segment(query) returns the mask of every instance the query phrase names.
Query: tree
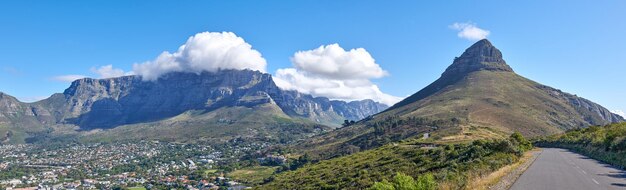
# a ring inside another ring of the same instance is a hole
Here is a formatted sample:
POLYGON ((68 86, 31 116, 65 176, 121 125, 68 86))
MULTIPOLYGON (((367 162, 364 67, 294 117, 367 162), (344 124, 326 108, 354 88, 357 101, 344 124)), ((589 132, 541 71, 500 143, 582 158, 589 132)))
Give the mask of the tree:
POLYGON ((351 126, 349 125, 354 125, 356 122, 353 120, 344 120, 344 123, 341 125, 344 127, 351 126))
POLYGON ((350 124, 349 120, 344 120, 344 123, 341 125, 344 127, 346 127, 350 125, 350 124))

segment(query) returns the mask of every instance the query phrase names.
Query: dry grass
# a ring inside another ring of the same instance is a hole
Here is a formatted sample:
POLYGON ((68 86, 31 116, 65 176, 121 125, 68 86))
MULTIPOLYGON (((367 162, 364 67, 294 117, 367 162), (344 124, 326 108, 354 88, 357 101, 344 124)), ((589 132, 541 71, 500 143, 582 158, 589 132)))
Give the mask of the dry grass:
POLYGON ((460 126, 461 130, 459 134, 447 136, 443 137, 435 143, 445 144, 464 143, 471 142, 475 140, 484 139, 504 139, 509 136, 507 133, 499 131, 495 129, 487 127, 467 126, 460 126))
POLYGON ((534 152, 539 150, 531 150, 533 151, 528 151, 521 157, 519 161, 510 165, 503 167, 498 170, 491 173, 483 176, 477 175, 470 180, 470 183, 464 188, 470 190, 487 190, 491 187, 498 183, 503 177, 515 170, 523 164, 533 158, 534 152))
MULTIPOLYGON (((493 172, 486 175, 474 174, 468 174, 471 176, 468 185, 463 188, 469 190, 489 190, 502 180, 502 178, 517 169, 526 162, 533 158, 534 152, 539 151, 536 149, 531 151, 527 151, 520 159, 519 161, 514 163, 510 165, 505 166, 493 172)), ((457 184, 454 184, 450 182, 441 182, 438 189, 443 190, 452 190, 459 189, 457 184)))

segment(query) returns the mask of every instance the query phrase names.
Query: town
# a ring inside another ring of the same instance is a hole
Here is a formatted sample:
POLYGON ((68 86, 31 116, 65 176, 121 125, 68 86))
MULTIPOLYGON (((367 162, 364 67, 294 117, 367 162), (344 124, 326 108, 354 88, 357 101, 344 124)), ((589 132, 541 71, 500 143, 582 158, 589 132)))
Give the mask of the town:
MULTIPOLYGON (((135 143, 111 143, 77 144, 49 146, 34 144, 4 145, 0 146, 0 189, 168 189, 244 189, 248 186, 224 176, 224 172, 232 170, 241 157, 269 147, 270 143, 260 142, 253 142, 245 143, 233 141, 224 145, 214 146, 199 144, 188 144, 153 141, 142 141, 135 143)), ((277 159, 272 155, 269 159, 277 159)))

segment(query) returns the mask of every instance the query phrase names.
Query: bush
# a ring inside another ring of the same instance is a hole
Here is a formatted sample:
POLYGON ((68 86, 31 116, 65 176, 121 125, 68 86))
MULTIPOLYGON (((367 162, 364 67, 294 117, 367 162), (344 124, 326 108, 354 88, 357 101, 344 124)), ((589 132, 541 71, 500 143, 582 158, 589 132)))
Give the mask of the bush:
POLYGON ((608 163, 622 168, 626 168, 626 123, 618 123, 605 126, 594 126, 583 129, 570 130, 564 134, 556 135, 539 139, 534 143, 540 146, 565 148, 608 163))
POLYGON ((368 189, 373 190, 396 190, 396 189, 393 184, 385 180, 381 181, 383 182, 377 182, 370 188, 368 189))
POLYGON ((436 189, 438 183, 454 184, 453 189, 461 189, 467 184, 471 174, 480 173, 489 173, 518 160, 521 154, 525 148, 521 148, 525 143, 525 139, 516 137, 510 139, 494 140, 478 140, 472 143, 444 145, 431 149, 422 149, 415 146, 404 146, 413 145, 411 141, 402 142, 397 144, 390 144, 374 149, 360 152, 349 155, 321 161, 313 164, 307 164, 295 170, 278 173, 258 189, 318 189, 322 187, 341 189, 390 189, 391 185, 395 189, 436 189))
POLYGON ((511 141, 517 144, 517 145, 521 151, 527 151, 533 148, 533 147, 532 143, 525 138, 524 138, 522 134, 518 132, 514 132, 510 137, 511 141))
POLYGON ((401 173, 397 173, 392 182, 389 182, 385 180, 381 182, 377 182, 369 189, 372 190, 434 190, 438 187, 432 174, 426 174, 422 176, 418 177, 417 181, 412 177, 408 175, 401 173))

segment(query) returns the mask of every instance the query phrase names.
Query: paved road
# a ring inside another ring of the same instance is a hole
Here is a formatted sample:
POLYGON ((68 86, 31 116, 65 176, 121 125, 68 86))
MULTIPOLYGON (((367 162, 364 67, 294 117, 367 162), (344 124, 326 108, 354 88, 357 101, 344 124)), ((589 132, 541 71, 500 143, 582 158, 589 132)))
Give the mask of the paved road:
POLYGON ((584 190, 607 189, 626 189, 626 171, 622 170, 616 169, 608 165, 573 152, 563 149, 545 148, 534 162, 511 187, 511 190, 584 190))

